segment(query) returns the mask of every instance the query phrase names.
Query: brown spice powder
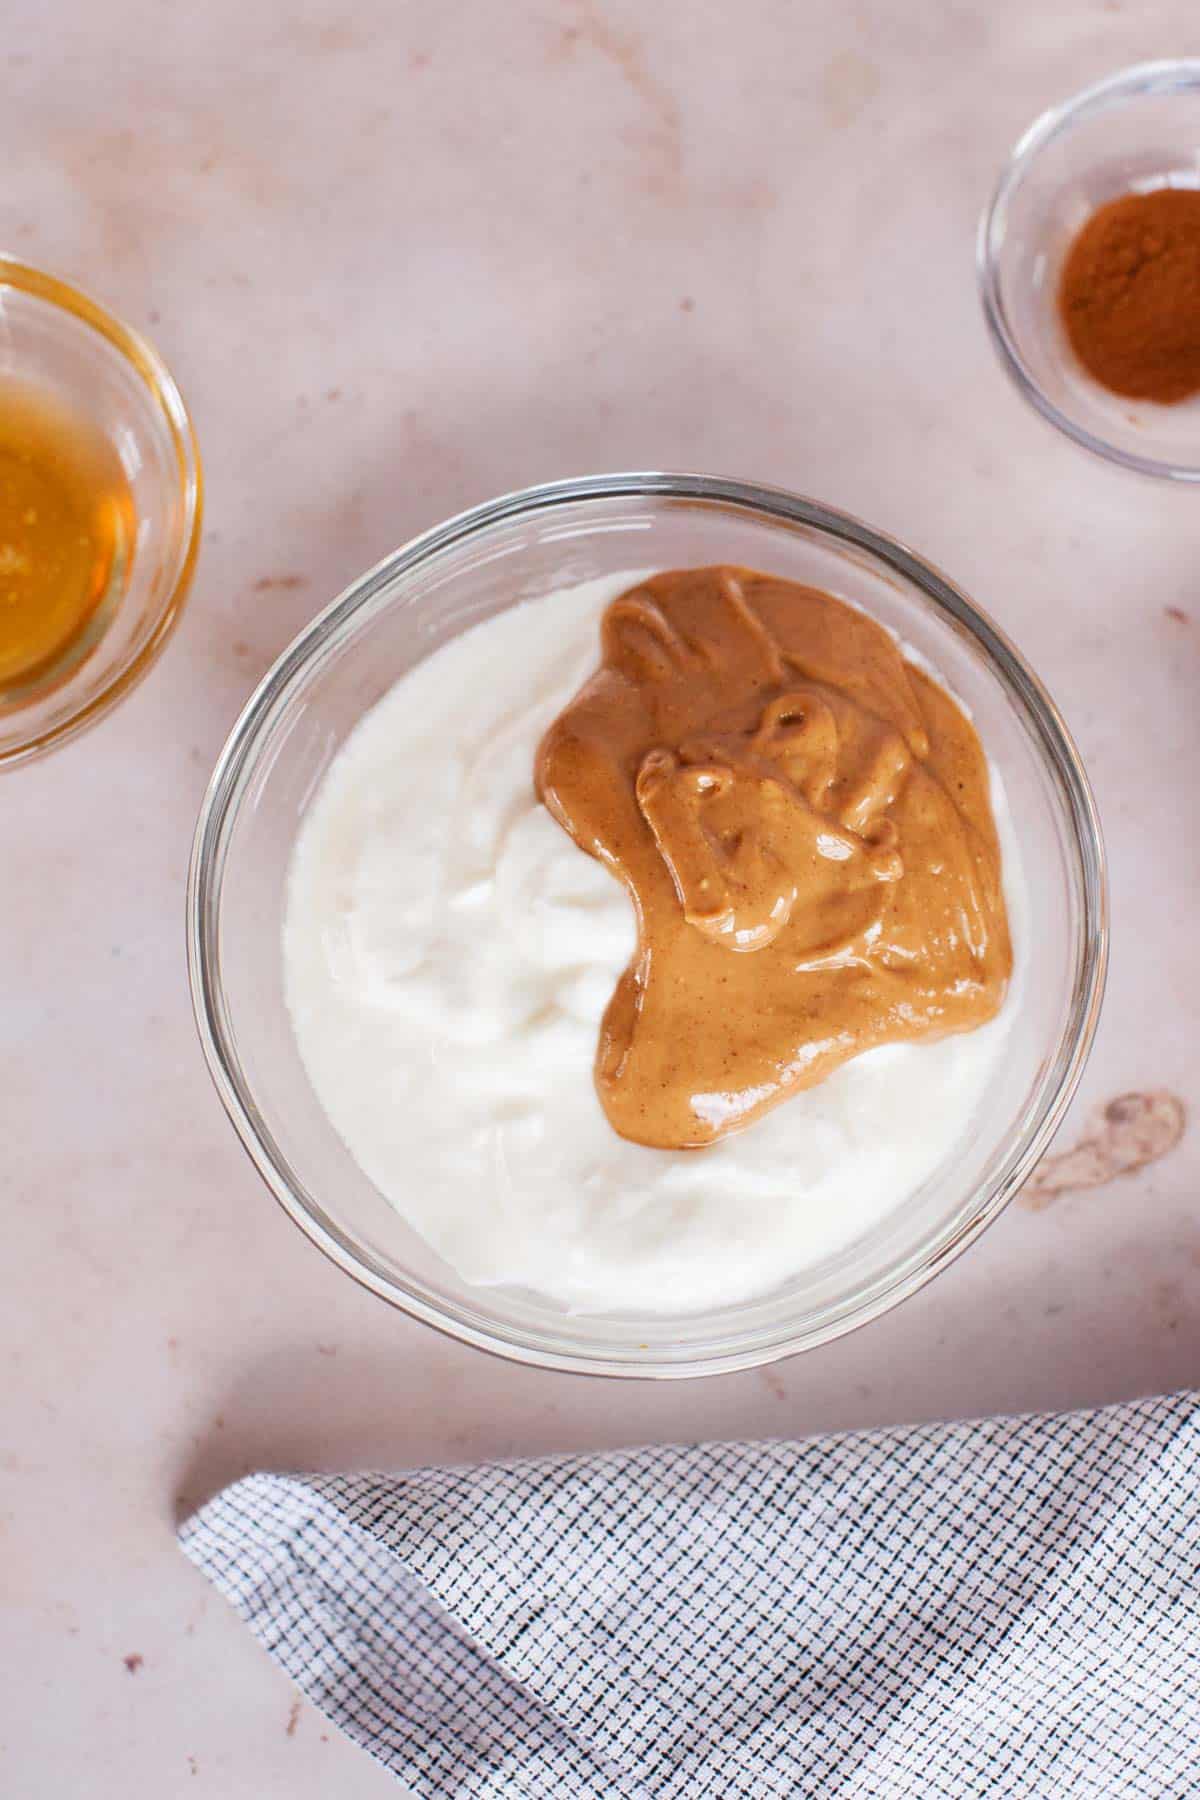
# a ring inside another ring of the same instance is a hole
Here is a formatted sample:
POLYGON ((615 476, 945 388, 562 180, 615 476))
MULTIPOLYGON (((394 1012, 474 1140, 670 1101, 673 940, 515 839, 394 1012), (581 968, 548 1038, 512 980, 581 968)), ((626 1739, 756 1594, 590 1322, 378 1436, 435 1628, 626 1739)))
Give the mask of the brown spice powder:
POLYGON ((1200 190, 1163 188, 1142 194, 1127 194, 1101 207, 1080 230, 1066 258, 1058 295, 1060 314, 1074 352, 1088 373, 1109 391, 1129 397, 1172 404, 1200 392, 1200 190))

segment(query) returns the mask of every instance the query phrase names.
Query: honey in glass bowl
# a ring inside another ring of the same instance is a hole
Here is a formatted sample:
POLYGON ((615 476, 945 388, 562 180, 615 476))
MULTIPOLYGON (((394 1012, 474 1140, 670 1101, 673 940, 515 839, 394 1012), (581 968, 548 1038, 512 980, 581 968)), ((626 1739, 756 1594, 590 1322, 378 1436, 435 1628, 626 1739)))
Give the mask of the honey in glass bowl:
POLYGON ((174 381, 152 346, 86 295, 52 275, 0 255, 0 774, 62 743, 104 715, 151 668, 180 615, 199 548, 203 480, 191 421, 174 381))
POLYGON ((112 441, 58 396, 31 384, 8 382, 0 386, 0 693, 9 699, 53 685, 78 667, 101 638, 129 582, 137 518, 130 483, 112 441))

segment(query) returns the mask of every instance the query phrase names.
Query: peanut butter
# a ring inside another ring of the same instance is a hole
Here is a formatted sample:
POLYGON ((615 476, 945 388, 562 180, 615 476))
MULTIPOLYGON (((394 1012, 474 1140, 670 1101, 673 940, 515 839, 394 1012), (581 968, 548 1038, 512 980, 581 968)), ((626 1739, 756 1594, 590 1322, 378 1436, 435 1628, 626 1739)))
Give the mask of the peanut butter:
POLYGON ((547 731, 536 756, 536 783, 543 802, 581 848, 605 863, 627 887, 636 908, 639 945, 603 1016, 595 1068, 597 1090, 610 1123, 623 1138, 664 1149, 708 1146, 870 1047, 970 1030, 994 1016, 1003 1001, 1012 961, 985 758, 977 734, 952 697, 902 655, 891 635, 864 614, 820 591, 743 568, 716 567, 659 574, 612 602, 602 618, 602 665, 547 731))

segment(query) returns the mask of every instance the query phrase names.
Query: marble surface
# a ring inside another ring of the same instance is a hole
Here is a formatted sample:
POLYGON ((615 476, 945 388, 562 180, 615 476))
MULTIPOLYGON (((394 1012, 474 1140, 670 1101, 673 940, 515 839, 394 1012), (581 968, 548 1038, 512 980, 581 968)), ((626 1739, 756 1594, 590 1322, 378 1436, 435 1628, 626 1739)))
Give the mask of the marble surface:
POLYGON ((128 703, 89 737, 0 783, 4 1296, 0 1328, 0 1785, 12 1796, 383 1796, 396 1788, 295 1695, 174 1547, 175 1515, 251 1466, 381 1466, 711 1434, 773 1434, 1113 1399, 1194 1381, 1200 1344, 1199 1133, 1149 1169, 1034 1210, 1018 1202, 952 1271, 893 1315, 830 1348, 759 1373, 691 1384, 616 1385, 525 1371, 457 1346, 361 1293, 303 1240, 253 1176, 211 1091, 193 1031, 184 967, 182 892, 192 824, 209 767, 244 696, 299 625, 356 573, 420 527, 497 491, 572 471, 685 465, 779 482, 839 504, 910 540, 992 610, 1046 678, 1077 735, 1099 794, 1112 860, 1113 958, 1107 1013, 1066 1141, 1112 1096, 1161 1088, 1194 1101, 1199 964, 1193 938, 1200 855, 1193 773, 1200 758, 1200 495, 1113 472, 1054 435, 1011 391, 984 336, 972 271, 974 225, 1004 154, 1035 112, 1121 64, 1186 48, 1195 14, 1184 0, 998 8, 984 0, 778 1, 444 6, 433 0, 168 7, 153 0, 7 0, 0 244, 74 278, 158 339, 194 408, 210 483, 204 549, 189 611, 161 666, 128 703))

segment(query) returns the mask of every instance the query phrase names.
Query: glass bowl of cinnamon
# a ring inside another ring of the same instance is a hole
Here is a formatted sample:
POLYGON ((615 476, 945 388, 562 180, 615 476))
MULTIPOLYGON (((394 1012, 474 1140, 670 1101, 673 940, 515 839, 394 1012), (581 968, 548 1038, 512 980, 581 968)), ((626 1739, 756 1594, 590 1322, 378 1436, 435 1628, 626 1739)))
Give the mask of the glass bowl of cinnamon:
POLYGON ((1200 481, 1200 58, 1142 64, 1103 80, 1038 118, 1017 143, 979 227, 978 268, 985 318, 1002 361, 1022 394, 1044 417, 1083 448, 1129 469, 1177 481, 1200 481))

